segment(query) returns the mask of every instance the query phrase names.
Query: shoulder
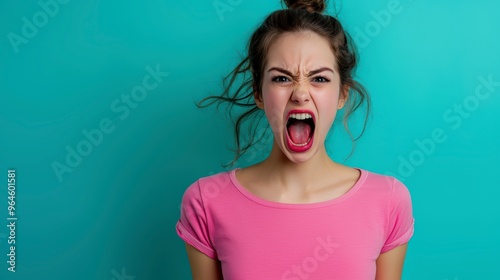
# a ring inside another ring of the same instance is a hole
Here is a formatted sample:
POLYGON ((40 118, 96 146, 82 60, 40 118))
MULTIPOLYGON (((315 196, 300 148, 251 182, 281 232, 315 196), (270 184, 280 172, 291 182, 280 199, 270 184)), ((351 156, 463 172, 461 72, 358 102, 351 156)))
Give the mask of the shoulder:
POLYGON ((366 174, 366 178, 361 191, 360 197, 364 204, 370 211, 378 213, 386 225, 386 234, 392 233, 393 237, 402 233, 403 231, 411 234, 410 228, 413 223, 412 199, 409 190, 406 185, 394 176, 377 173, 365 170, 366 174), (397 230, 392 230, 395 228, 400 228, 397 230))
POLYGON ((409 190, 405 184, 394 176, 375 172, 369 170, 363 169, 363 171, 365 174, 365 182, 364 180, 365 189, 383 196, 387 198, 396 198, 396 199, 404 197, 409 196, 409 190))
POLYGON ((217 196, 225 189, 232 184, 231 174, 234 170, 217 173, 201 177, 192 183, 185 191, 183 197, 184 202, 195 200, 201 203, 211 198, 215 198, 217 196))

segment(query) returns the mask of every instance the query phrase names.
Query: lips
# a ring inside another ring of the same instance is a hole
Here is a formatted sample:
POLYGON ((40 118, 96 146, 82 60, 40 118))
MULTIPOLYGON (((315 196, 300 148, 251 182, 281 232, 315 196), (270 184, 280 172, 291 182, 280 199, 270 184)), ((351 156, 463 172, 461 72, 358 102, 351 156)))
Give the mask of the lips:
POLYGON ((288 112, 286 119, 286 128, 284 132, 287 146, 290 151, 295 152, 304 152, 310 149, 314 141, 314 133, 316 120, 313 112, 309 110, 292 110, 288 112))

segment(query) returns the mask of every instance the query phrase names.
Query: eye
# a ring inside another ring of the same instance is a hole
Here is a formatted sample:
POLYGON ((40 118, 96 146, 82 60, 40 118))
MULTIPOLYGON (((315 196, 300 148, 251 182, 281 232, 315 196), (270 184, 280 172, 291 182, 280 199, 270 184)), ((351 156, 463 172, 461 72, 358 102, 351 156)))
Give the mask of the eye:
POLYGON ((322 76, 318 76, 313 79, 313 80, 318 82, 321 83, 325 83, 329 82, 329 79, 326 78, 322 76))
POLYGON ((289 79, 287 77, 283 76, 276 76, 272 78, 272 80, 273 82, 282 83, 289 81, 289 79))

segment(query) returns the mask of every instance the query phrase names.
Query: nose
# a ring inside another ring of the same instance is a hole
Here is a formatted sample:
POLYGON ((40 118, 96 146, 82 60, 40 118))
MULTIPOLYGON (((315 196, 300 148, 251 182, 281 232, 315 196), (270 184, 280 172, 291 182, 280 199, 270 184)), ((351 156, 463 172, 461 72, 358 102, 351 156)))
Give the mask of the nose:
POLYGON ((291 97, 291 101, 297 104, 307 103, 310 99, 310 95, 308 89, 305 85, 301 84, 297 84, 294 88, 291 97))

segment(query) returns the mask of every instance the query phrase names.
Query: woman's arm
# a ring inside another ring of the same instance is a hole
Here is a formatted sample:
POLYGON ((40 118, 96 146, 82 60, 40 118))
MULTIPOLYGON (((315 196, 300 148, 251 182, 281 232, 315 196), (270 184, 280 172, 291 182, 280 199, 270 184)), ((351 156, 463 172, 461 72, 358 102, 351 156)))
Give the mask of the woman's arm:
POLYGON ((406 253, 407 247, 407 243, 401 245, 379 255, 376 261, 376 280, 401 280, 404 261, 406 253))
POLYGON ((212 259, 202 253, 192 246, 186 243, 186 248, 189 261, 192 273, 193 280, 223 280, 223 278, 220 263, 219 261, 212 259))

